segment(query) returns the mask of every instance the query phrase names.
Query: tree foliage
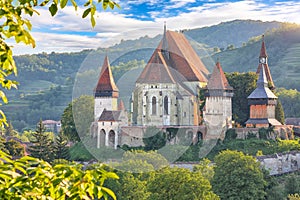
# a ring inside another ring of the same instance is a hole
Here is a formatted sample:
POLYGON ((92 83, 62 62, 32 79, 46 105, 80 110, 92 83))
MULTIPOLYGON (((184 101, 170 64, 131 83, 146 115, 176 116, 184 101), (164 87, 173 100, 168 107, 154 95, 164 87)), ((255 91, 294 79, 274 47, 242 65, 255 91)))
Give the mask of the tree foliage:
POLYGON ((61 133, 60 133, 56 136, 54 144, 54 149, 55 159, 62 159, 69 160, 70 158, 68 143, 68 141, 65 136, 61 133))
POLYGON ((37 125, 36 131, 32 133, 33 140, 29 141, 31 142, 31 145, 29 147, 30 155, 36 158, 38 158, 50 162, 48 161, 52 161, 54 158, 53 143, 53 139, 50 138, 47 132, 45 132, 45 128, 42 122, 42 120, 40 120, 40 121, 37 125))
POLYGON ((118 177, 114 172, 108 172, 103 169, 103 165, 95 165, 92 169, 82 170, 82 166, 76 163, 64 164, 59 164, 52 166, 47 162, 34 158, 26 156, 16 160, 12 160, 10 156, 0 151, 0 199, 31 199, 35 200, 40 199, 55 199, 59 200, 70 199, 102 199, 100 198, 108 199, 109 197, 116 199, 114 192, 103 185, 106 180, 111 178, 116 180, 118 177))
POLYGON ((167 138, 166 137, 166 133, 159 129, 155 127, 150 127, 152 126, 148 127, 147 128, 143 137, 143 141, 145 145, 145 150, 157 150, 161 148, 166 145, 167 138))
POLYGON ((25 155, 25 147, 19 142, 13 139, 11 139, 5 143, 5 148, 8 150, 10 155, 16 157, 21 157, 25 155))
POLYGON ((281 124, 285 124, 285 115, 284 110, 282 106, 282 104, 280 100, 279 99, 275 108, 275 119, 277 119, 281 124))
POLYGON ((249 96, 256 87, 257 76, 256 73, 252 72, 242 73, 235 72, 233 73, 226 74, 226 76, 230 85, 234 88, 234 95, 232 99, 232 112, 233 120, 238 123, 242 125, 245 123, 249 116, 249 109, 247 97, 249 96))
POLYGON ((241 152, 226 150, 217 155, 214 160, 216 164, 215 170, 215 174, 212 181, 213 191, 223 199, 252 199, 254 200, 265 199, 265 194, 264 190, 266 183, 264 179, 264 174, 260 168, 260 164, 256 161, 254 157, 246 155, 241 152))
POLYGON ((91 96, 82 96, 69 103, 69 104, 66 109, 65 109, 61 119, 62 123, 62 131, 63 133, 68 139, 69 140, 74 142, 81 141, 81 137, 86 137, 90 132, 90 128, 91 124, 94 120, 94 98, 91 96))
POLYGON ((2 151, 6 153, 8 153, 8 151, 5 147, 6 140, 4 140, 6 139, 1 136, 0 137, 0 151, 2 151))
POLYGON ((159 171, 155 174, 155 178, 149 183, 149 191, 151 192, 150 199, 154 200, 169 199, 171 200, 174 199, 188 200, 193 199, 211 199, 209 200, 220 199, 212 190, 209 180, 204 177, 201 173, 195 172, 191 172, 190 170, 181 168, 174 167, 174 168, 167 167, 159 171))

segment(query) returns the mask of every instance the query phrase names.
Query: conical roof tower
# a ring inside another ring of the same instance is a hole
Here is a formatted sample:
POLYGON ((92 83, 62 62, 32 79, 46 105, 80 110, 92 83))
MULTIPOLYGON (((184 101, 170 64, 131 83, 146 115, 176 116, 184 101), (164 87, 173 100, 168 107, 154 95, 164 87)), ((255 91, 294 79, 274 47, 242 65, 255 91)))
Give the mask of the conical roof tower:
POLYGON ((273 82, 272 78, 268 64, 268 57, 266 49, 264 35, 262 37, 262 41, 260 53, 259 58, 259 64, 257 69, 257 73, 258 75, 263 67, 265 72, 267 83, 268 83, 268 87, 272 90, 276 89, 275 88, 274 82, 273 82))
POLYGON ((119 94, 119 91, 114 81, 114 80, 109 62, 108 56, 106 56, 103 63, 98 82, 95 89, 94 90, 94 96, 97 97, 111 97, 118 98, 119 94))

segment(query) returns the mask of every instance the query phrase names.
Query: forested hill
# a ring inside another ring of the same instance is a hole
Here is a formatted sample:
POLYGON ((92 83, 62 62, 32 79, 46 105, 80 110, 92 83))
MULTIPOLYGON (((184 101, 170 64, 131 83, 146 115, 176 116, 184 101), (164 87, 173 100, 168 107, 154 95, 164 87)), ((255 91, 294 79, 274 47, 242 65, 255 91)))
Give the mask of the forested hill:
POLYGON ((220 24, 208 27, 201 28, 184 31, 185 35, 200 43, 208 44, 211 47, 216 47, 226 49, 229 45, 233 45, 236 47, 240 47, 252 37, 257 36, 268 31, 280 28, 282 25, 282 23, 274 21, 272 22, 267 22, 248 20, 235 20, 233 21, 220 23, 220 24))
MULTIPOLYGON (((80 84, 82 89, 91 93, 95 85, 104 56, 108 54, 116 82, 121 78, 126 79, 127 84, 117 85, 122 88, 121 94, 130 94, 130 90, 134 85, 135 80, 161 39, 161 34, 153 38, 145 36, 135 40, 120 41, 122 42, 107 49, 101 48, 94 50, 86 50, 74 53, 58 53, 16 56, 15 58, 18 68, 18 75, 17 79, 20 83, 18 91, 11 91, 7 92, 10 103, 2 108, 7 114, 9 120, 12 120, 14 126, 19 130, 28 126, 34 126, 40 118, 59 120, 63 111, 72 98, 73 86, 81 80, 80 84), (127 73, 131 69, 135 70, 127 73), (126 76, 121 76, 126 73, 126 76)), ((266 42, 270 67, 275 83, 279 87, 296 88, 300 91, 299 73, 296 66, 299 67, 300 45, 300 28, 289 24, 285 24, 277 22, 265 22, 246 20, 237 20, 230 22, 222 23, 215 26, 191 30, 185 30, 184 33, 191 39, 191 43, 210 71, 218 57, 225 72, 238 71, 255 71, 258 63, 258 56, 261 42, 260 39, 262 34, 266 34, 266 42), (222 44, 217 42, 222 40, 222 44)))

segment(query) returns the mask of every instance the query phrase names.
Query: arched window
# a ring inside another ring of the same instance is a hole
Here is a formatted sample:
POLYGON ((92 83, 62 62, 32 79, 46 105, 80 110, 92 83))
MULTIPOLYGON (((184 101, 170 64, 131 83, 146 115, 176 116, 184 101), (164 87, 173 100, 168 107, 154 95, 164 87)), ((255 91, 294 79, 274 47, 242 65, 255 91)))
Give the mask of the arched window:
POLYGON ((156 115, 157 109, 157 103, 155 95, 153 98, 152 96, 152 115, 156 115))
POLYGON ((168 98, 166 95, 164 98, 164 114, 167 115, 169 114, 169 109, 168 111, 169 107, 168 102, 168 98))

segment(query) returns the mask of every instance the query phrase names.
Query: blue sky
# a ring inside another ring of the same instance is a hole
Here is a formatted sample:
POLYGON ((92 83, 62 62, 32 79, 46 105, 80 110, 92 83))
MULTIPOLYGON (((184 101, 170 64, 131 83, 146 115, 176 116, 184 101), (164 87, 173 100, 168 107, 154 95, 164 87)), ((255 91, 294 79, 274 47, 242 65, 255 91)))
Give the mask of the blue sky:
POLYGON ((259 0, 232 1, 216 0, 169 0, 165 1, 153 0, 131 0, 127 1, 117 0, 122 8, 113 10, 104 11, 100 10, 96 15, 96 27, 92 28, 88 19, 80 19, 84 8, 80 6, 76 13, 73 7, 69 6, 59 12, 57 16, 51 17, 48 10, 40 8, 38 9, 40 16, 35 15, 31 18, 33 29, 32 33, 38 46, 34 49, 23 45, 17 45, 13 44, 15 54, 21 54, 47 52, 62 52, 79 51, 85 49, 94 49, 100 47, 107 47, 120 42, 121 39, 134 39, 145 35, 154 36, 162 32, 164 21, 166 21, 168 29, 173 30, 197 28, 201 27, 214 25, 223 22, 238 19, 249 19, 267 21, 272 21, 291 22, 300 24, 300 1, 275 1, 271 0, 267 1, 259 0))

